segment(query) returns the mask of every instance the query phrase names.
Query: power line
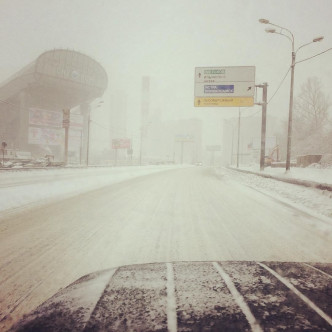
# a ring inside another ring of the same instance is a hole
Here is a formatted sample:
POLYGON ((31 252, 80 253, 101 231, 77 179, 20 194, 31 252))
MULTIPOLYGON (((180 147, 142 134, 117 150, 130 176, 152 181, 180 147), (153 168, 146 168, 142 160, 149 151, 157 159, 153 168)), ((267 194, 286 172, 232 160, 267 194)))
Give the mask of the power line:
POLYGON ((89 121, 104 129, 108 131, 109 131, 109 129, 92 120, 89 121))
MULTIPOLYGON (((267 103, 268 105, 270 102, 277 93, 278 92, 280 88, 287 76, 289 72, 291 67, 289 67, 286 73, 280 83, 278 87, 272 96, 267 103)), ((254 117, 257 114, 261 112, 261 110, 257 110, 255 113, 250 115, 246 116, 246 118, 254 117)), ((248 109, 252 110, 248 107, 242 110, 248 110, 248 109)))
POLYGON ((279 90, 281 86, 286 78, 291 68, 292 67, 289 67, 285 75, 281 81, 278 87, 272 96, 268 101, 267 103, 269 104, 273 98, 279 90))
POLYGON ((330 48, 326 50, 313 56, 307 58, 299 61, 294 64, 297 64, 313 58, 325 53, 331 50, 332 50, 332 48, 330 48))

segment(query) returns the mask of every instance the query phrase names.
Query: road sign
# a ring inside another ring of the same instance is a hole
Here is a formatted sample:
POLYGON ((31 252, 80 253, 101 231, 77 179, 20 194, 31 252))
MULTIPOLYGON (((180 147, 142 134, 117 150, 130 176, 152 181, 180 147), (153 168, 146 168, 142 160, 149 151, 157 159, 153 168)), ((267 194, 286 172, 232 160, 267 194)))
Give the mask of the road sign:
POLYGON ((255 66, 241 66, 239 67, 199 67, 195 68, 195 107, 202 107, 219 106, 224 107, 246 107, 254 105, 255 81, 255 66))
POLYGON ((195 97, 195 106, 198 107, 211 107, 215 106, 224 107, 244 107, 253 106, 254 104, 254 98, 252 97, 226 97, 222 98, 218 97, 195 97))

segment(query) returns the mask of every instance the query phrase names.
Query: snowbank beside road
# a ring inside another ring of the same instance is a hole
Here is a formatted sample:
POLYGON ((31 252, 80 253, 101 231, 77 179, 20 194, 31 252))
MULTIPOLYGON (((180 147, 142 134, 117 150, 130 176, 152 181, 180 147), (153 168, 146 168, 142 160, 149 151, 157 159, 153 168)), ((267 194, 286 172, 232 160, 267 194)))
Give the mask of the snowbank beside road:
POLYGON ((276 177, 285 178, 289 178, 306 181, 311 181, 324 184, 328 184, 332 185, 332 168, 309 168, 311 167, 304 168, 296 167, 292 167, 289 172, 286 173, 285 168, 276 168, 266 167, 263 172, 260 172, 259 165, 245 166, 240 165, 240 169, 264 174, 268 174, 276 177))
POLYGON ((144 166, 112 167, 76 169, 71 168, 51 169, 28 170, 8 171, 0 172, 0 211, 24 207, 28 205, 38 205, 54 199, 62 199, 119 182, 137 177, 177 168, 184 166, 165 165, 163 166, 144 166))
MULTIPOLYGON (((330 191, 317 189, 313 187, 307 187, 284 182, 271 178, 266 178, 255 174, 239 172, 235 169, 220 169, 215 172, 220 176, 231 181, 236 181, 242 185, 246 185, 275 198, 278 200, 283 202, 311 215, 321 218, 323 216, 329 218, 328 223, 331 223, 332 219, 332 192, 330 191)), ((304 180, 308 181, 309 177, 305 178, 305 172, 300 173, 302 169, 293 169, 290 175, 294 176, 296 172, 297 178, 302 180, 300 176, 303 176, 304 180)), ((241 167, 240 169, 258 173, 257 169, 241 167)), ((283 173, 286 178, 285 170, 278 169, 277 176, 282 176, 283 173)), ((315 173, 310 171, 306 173, 313 177, 315 173)), ((266 173, 270 170, 268 168, 262 173, 266 173)))

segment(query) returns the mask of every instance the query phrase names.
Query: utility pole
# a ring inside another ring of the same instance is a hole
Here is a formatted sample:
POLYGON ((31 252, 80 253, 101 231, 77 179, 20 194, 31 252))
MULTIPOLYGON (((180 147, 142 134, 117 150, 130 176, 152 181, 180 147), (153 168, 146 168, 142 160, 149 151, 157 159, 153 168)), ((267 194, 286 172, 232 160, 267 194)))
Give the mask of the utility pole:
POLYGON ((70 116, 70 109, 64 109, 63 112, 63 127, 65 130, 65 142, 64 161, 66 167, 68 164, 68 148, 69 134, 70 116))
POLYGON ((142 165, 142 161, 143 147, 143 125, 141 125, 140 134, 140 148, 139 163, 140 167, 142 165))
POLYGON ((286 166, 286 172, 290 170, 291 149, 292 131, 292 122, 293 104, 293 100, 294 80, 294 76, 295 62, 296 54, 294 51, 294 45, 293 47, 292 55, 291 74, 290 97, 289 107, 289 111, 288 132, 287 145, 286 166))
POLYGON ((239 168, 239 154, 240 138, 240 131, 241 119, 241 115, 240 106, 239 108, 238 124, 238 137, 237 152, 237 168, 239 168))
POLYGON ((81 130, 80 133, 80 166, 82 166, 82 156, 83 140, 83 130, 81 130))
POLYGON ((257 103, 257 105, 261 105, 262 107, 262 115, 261 134, 261 142, 260 161, 260 171, 264 171, 265 162, 265 158, 266 138, 266 121, 267 101, 267 90, 268 84, 264 83, 260 85, 256 85, 256 87, 259 87, 263 89, 263 99, 262 103, 257 103))
POLYGON ((234 138, 234 130, 232 127, 232 140, 231 149, 230 164, 231 166, 233 163, 233 152, 234 138))
POLYGON ((89 165, 89 153, 90 137, 90 125, 91 121, 90 117, 90 113, 89 111, 88 120, 88 124, 87 139, 87 159, 86 157, 87 163, 87 168, 89 165))
POLYGON ((5 150, 7 146, 7 144, 4 140, 2 143, 2 167, 4 167, 4 158, 5 150))

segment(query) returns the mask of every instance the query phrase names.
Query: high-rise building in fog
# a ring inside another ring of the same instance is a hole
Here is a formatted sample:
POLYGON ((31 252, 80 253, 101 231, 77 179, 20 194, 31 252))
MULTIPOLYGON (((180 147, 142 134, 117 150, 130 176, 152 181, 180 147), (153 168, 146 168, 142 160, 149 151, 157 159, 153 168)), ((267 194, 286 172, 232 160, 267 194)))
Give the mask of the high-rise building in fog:
MULTIPOLYGON (((110 148, 112 148, 112 140, 117 139, 124 139, 128 138, 127 135, 127 96, 123 92, 119 91, 113 94, 112 92, 110 107, 111 107, 110 114, 110 148)), ((126 156, 127 152, 119 149, 118 154, 118 158, 122 159, 126 156)), ((114 159, 115 151, 112 150, 112 159, 114 159)))

